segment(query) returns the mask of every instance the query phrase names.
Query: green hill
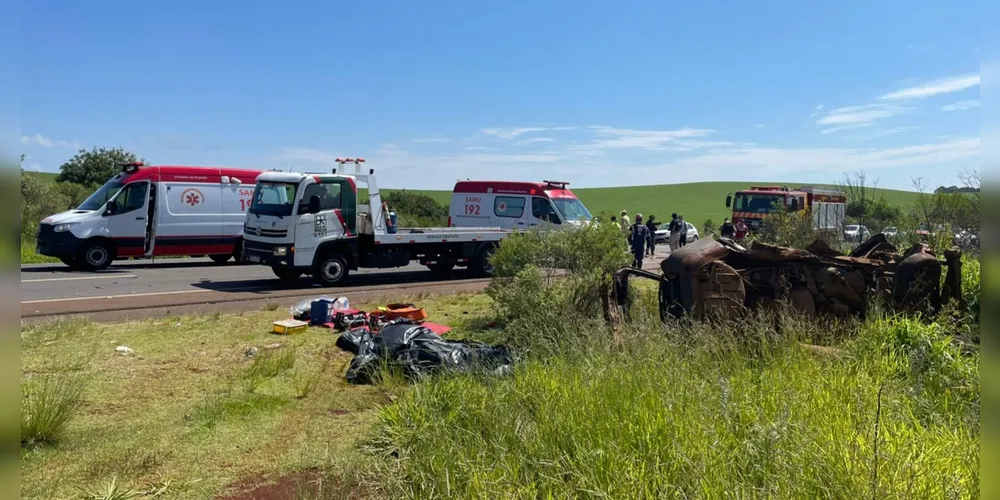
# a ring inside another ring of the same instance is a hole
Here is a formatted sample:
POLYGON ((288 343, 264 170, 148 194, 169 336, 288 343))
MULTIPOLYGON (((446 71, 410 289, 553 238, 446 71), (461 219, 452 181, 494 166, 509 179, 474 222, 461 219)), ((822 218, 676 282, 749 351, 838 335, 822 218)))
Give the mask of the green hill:
MULTIPOLYGON (((683 215, 685 219, 699 227, 703 221, 710 218, 718 224, 732 212, 725 207, 726 195, 753 185, 767 185, 776 183, 754 182, 703 182, 668 185, 662 185, 606 188, 578 188, 573 190, 593 214, 605 212, 616 214, 625 208, 632 217, 637 211, 645 216, 656 215, 659 220, 666 222, 673 212, 683 215)), ((898 190, 879 189, 880 194, 891 204, 902 207, 909 206, 915 202, 918 193, 898 190)), ((451 191, 412 190, 429 196, 443 204, 450 204, 451 191)), ((795 188, 801 184, 789 183, 781 183, 795 188)))

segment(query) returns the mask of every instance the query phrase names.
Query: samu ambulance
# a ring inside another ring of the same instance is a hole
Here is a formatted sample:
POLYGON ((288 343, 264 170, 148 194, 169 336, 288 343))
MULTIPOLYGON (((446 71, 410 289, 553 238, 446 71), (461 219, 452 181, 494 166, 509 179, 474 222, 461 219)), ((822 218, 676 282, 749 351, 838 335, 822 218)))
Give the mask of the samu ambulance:
POLYGON ((524 230, 538 226, 548 226, 575 225, 592 220, 592 215, 568 187, 568 183, 555 181, 531 182, 491 181, 458 181, 454 187, 449 216, 449 227, 497 227, 507 230, 524 230))
POLYGON ((238 261, 242 253, 242 238, 245 213, 251 204, 256 178, 262 171, 241 169, 177 166, 145 166, 140 163, 123 164, 121 172, 102 186, 75 209, 53 215, 41 221, 37 235, 37 253, 58 258, 73 268, 91 270, 106 269, 114 260, 132 257, 207 255, 217 262, 224 262, 235 256, 238 261))

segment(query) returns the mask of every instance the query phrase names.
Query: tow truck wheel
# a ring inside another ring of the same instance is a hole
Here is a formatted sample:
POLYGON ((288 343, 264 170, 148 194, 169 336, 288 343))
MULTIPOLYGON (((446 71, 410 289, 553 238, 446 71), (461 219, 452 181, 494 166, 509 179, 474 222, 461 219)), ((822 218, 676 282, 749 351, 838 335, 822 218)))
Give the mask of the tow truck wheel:
POLYGON ((489 260, 493 253, 495 247, 483 247, 470 262, 468 268, 474 275, 481 276, 491 276, 494 270, 494 266, 489 261, 489 260))
POLYGON ((349 271, 346 261, 340 254, 332 253, 324 256, 317 261, 313 272, 313 276, 316 281, 325 286, 333 286, 342 282, 347 278, 349 271))
POLYGON ((232 256, 230 255, 221 255, 218 254, 214 255, 210 255, 209 257, 212 261, 216 263, 221 264, 228 262, 232 256))
POLYGON ((272 270, 277 277, 283 281, 291 281, 296 280, 302 276, 302 272, 293 268, 286 267, 280 266, 272 266, 272 270))
POLYGON ((446 273, 451 271, 456 266, 451 263, 434 263, 432 264, 428 264, 427 266, 430 271, 437 273, 446 273))
POLYGON ((81 266, 88 270, 94 271, 106 269, 111 263, 113 259, 113 252, 110 246, 106 243, 99 241, 90 244, 83 248, 80 256, 77 260, 81 266))

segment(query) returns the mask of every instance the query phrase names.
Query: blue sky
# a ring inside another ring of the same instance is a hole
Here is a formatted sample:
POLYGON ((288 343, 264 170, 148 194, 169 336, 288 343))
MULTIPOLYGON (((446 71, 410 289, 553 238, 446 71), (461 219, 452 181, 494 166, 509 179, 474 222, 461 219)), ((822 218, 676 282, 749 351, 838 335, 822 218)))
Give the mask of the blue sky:
POLYGON ((583 187, 723 180, 766 180, 815 183, 840 181, 845 172, 864 170, 883 187, 910 189, 912 177, 922 177, 933 185, 958 183, 955 172, 980 164, 980 9, 939 1, 747 2, 638 2, 511 1, 500 3, 446 1, 296 2, 146 2, 41 0, 22 4, 20 148, 28 169, 54 171, 80 147, 123 146, 157 164, 223 165, 325 172, 338 156, 364 156, 381 175, 382 186, 449 189, 457 178, 532 180, 558 178, 583 187))

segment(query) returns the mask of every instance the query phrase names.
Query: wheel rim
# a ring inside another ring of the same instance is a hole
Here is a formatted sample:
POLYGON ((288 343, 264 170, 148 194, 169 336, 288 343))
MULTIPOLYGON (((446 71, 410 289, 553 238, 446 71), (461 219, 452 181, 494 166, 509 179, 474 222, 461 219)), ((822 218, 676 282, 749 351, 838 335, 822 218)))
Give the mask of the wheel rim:
POLYGON ((108 257, 108 253, 106 249, 100 246, 96 246, 89 249, 86 254, 87 263, 93 266, 100 266, 104 264, 108 257))
POLYGON ((322 267, 322 274, 325 280, 333 282, 337 281, 342 277, 344 269, 342 263, 338 260, 331 260, 324 263, 322 267))

